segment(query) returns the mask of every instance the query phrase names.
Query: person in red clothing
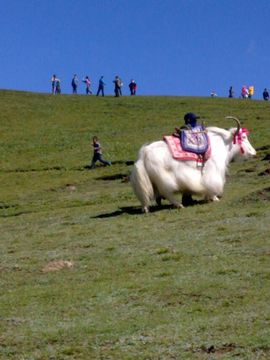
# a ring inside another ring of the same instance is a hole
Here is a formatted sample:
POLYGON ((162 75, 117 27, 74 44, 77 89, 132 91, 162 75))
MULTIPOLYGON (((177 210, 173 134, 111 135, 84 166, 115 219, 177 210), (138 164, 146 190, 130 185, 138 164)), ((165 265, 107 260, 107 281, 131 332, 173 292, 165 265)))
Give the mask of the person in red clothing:
POLYGON ((92 93, 91 89, 90 91, 91 83, 89 76, 86 76, 85 79, 81 80, 86 84, 86 95, 91 95, 92 93))
POLYGON ((131 96, 136 95, 137 85, 135 81, 135 80, 132 79, 129 84, 130 94, 131 96))

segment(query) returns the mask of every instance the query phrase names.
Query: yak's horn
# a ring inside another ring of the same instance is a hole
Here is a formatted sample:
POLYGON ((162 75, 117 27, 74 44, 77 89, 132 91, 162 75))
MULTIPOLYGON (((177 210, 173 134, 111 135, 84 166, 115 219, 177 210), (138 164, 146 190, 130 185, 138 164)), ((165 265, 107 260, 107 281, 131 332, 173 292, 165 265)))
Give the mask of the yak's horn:
POLYGON ((237 125, 237 129, 235 135, 239 135, 238 134, 240 130, 241 126, 239 119, 235 117, 231 116, 227 116, 224 118, 228 119, 232 119, 236 121, 237 125))

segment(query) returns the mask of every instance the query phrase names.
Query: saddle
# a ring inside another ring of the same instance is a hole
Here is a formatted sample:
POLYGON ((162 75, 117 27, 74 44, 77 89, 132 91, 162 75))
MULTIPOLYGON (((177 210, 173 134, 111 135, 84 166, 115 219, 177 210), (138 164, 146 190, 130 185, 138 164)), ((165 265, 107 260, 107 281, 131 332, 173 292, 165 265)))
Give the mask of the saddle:
POLYGON ((181 129, 178 134, 174 134, 170 136, 164 136, 163 139, 167 144, 171 152, 173 158, 177 160, 188 161, 195 161, 202 165, 209 159, 211 155, 211 151, 210 140, 206 132, 200 125, 196 127, 191 129, 181 129))
POLYGON ((194 153, 200 155, 206 153, 208 149, 209 145, 209 139, 207 134, 205 130, 201 125, 188 129, 180 129, 180 139, 183 150, 194 153))

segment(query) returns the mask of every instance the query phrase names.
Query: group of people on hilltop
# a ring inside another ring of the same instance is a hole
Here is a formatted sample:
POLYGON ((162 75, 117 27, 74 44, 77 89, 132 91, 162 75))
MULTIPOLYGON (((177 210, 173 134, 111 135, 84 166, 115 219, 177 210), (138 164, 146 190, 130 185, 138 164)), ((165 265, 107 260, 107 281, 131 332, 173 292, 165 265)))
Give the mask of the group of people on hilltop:
MULTIPOLYGON (((77 94, 77 92, 79 84, 79 79, 77 75, 75 74, 72 79, 71 84, 72 88, 72 92, 73 94, 77 94)), ((89 76, 85 76, 85 78, 81 81, 84 82, 86 86, 86 95, 90 95, 92 94, 91 87, 91 82, 89 76)))
MULTIPOLYGON (((254 93, 254 86, 249 86, 243 85, 241 89, 241 93, 240 97, 244 99, 250 99, 253 97, 254 93)), ((262 94, 264 100, 269 100, 270 97, 267 88, 265 88, 262 94)), ((234 98, 234 91, 232 86, 230 86, 229 91, 229 93, 228 97, 230 98, 234 98)))
MULTIPOLYGON (((114 89, 115 97, 123 96, 122 95, 122 90, 123 84, 122 79, 118 76, 117 75, 113 81, 114 85, 114 89)), ((129 86, 130 94, 132 96, 136 95, 137 87, 137 85, 134 79, 131 79, 131 80, 128 86, 129 86)))
MULTIPOLYGON (((254 93, 254 86, 249 86, 243 85, 241 89, 241 96, 244 99, 248 98, 251 99, 253 97, 254 93)), ((235 96, 234 91, 232 86, 230 86, 229 91, 228 97, 230 98, 234 98, 235 96)))
MULTIPOLYGON (((240 98, 247 99, 251 99, 254 95, 254 86, 248 86, 244 85, 241 89, 240 98)), ((233 87, 231 86, 229 87, 228 96, 229 98, 233 98, 235 97, 235 93, 233 87)), ((264 100, 269 100, 270 98, 269 92, 268 92, 267 88, 265 88, 262 95, 264 100)), ((210 95, 212 96, 210 97, 217 97, 217 96, 216 92, 212 91, 210 95)))
MULTIPOLYGON (((115 97, 123 96, 122 95, 123 80, 117 75, 113 81, 114 85, 114 91, 115 97)), ((51 80, 52 86, 52 94, 61 94, 60 79, 55 75, 53 75, 51 80)), ((101 76, 99 80, 98 87, 98 89, 96 95, 97 97, 100 94, 105 97, 105 85, 104 76, 101 76)), ((78 93, 79 81, 77 74, 74 74, 74 75, 71 81, 72 93, 72 94, 76 94, 78 93)), ((85 76, 82 80, 82 82, 84 82, 86 87, 85 90, 86 95, 90 95, 92 94, 91 87, 91 81, 89 76, 85 76)), ((137 89, 137 85, 134 79, 131 79, 129 85, 130 95, 132 96, 136 95, 137 89)))
POLYGON ((247 98, 251 99, 253 97, 254 93, 254 86, 246 86, 244 85, 241 90, 241 97, 245 99, 247 98))

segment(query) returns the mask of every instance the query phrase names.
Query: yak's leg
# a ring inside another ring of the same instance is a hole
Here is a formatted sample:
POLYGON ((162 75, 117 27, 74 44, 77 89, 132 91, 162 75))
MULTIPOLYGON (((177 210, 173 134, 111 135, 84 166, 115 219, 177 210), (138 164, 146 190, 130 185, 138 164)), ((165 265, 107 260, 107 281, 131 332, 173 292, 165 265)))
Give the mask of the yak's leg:
POLYGON ((142 209, 143 214, 144 213, 148 213, 149 211, 149 210, 148 206, 143 206, 142 209))
POLYGON ((159 207, 161 206, 162 196, 160 196, 160 195, 156 197, 156 202, 159 207))
POLYGON ((159 206, 161 206, 161 201, 163 197, 162 197, 156 187, 155 186, 154 193, 154 198, 156 202, 157 206, 161 207, 159 206))
POLYGON ((210 201, 216 202, 221 200, 215 195, 211 195, 213 196, 206 196, 205 199, 206 202, 212 202, 210 201))
POLYGON ((155 194, 155 199, 157 206, 161 207, 162 201, 163 200, 165 199, 163 196, 158 193, 155 194))
POLYGON ((178 208, 183 208, 183 207, 182 203, 177 200, 174 195, 178 190, 178 186, 177 184, 172 177, 168 174, 166 176, 163 172, 162 177, 162 183, 159 183, 158 189, 158 193, 163 197, 168 200, 171 204, 178 208))
POLYGON ((194 200, 192 199, 192 195, 187 193, 183 193, 182 198, 182 202, 183 206, 187 206, 192 205, 194 204, 194 200))
POLYGON ((182 208, 184 207, 181 202, 180 202, 175 198, 173 193, 166 191, 167 192, 163 192, 163 196, 173 205, 177 208, 182 208))

